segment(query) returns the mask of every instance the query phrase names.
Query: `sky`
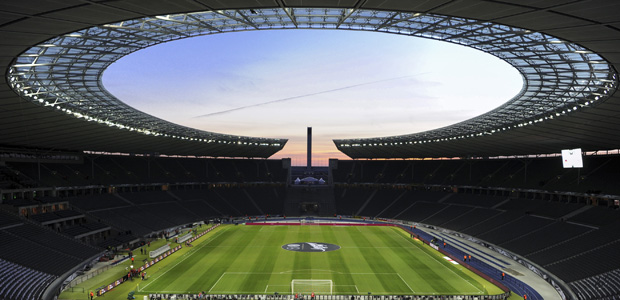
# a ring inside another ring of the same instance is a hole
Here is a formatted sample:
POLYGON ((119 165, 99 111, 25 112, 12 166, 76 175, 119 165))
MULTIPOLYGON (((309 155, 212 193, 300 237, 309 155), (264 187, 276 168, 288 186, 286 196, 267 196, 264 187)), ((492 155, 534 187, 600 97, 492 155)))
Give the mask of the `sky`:
POLYGON ((306 165, 306 127, 313 127, 313 166, 326 166, 329 158, 348 159, 334 145, 332 139, 377 137, 409 134, 438 128, 466 120, 496 108, 516 95, 522 88, 523 80, 518 71, 505 62, 481 51, 450 43, 392 34, 341 30, 268 30, 210 35, 169 42, 144 49, 121 58, 105 71, 103 81, 105 88, 122 101, 141 111, 178 124, 207 131, 236 135, 289 139, 286 147, 270 158, 291 158, 293 165, 306 165))

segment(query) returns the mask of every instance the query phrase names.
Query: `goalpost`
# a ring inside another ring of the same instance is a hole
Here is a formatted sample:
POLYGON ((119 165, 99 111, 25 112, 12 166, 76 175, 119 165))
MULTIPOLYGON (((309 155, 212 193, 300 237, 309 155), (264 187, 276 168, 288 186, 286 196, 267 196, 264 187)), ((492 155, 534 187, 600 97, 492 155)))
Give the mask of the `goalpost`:
POLYGON ((300 225, 314 225, 316 222, 316 220, 310 219, 301 219, 300 221, 300 225))
POLYGON ((291 282, 291 288, 292 294, 296 294, 300 293, 305 294, 309 294, 313 293, 318 294, 327 294, 331 295, 333 291, 333 284, 332 280, 316 279, 293 279, 291 282))

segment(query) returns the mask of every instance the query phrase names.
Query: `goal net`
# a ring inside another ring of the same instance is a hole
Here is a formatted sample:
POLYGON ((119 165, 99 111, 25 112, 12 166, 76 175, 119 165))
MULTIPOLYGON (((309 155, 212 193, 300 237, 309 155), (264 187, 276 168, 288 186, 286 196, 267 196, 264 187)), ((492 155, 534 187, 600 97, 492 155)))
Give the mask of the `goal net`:
POLYGON ((292 294, 309 294, 313 293, 318 294, 332 294, 333 290, 333 284, 332 280, 314 279, 293 279, 291 282, 291 286, 292 294))

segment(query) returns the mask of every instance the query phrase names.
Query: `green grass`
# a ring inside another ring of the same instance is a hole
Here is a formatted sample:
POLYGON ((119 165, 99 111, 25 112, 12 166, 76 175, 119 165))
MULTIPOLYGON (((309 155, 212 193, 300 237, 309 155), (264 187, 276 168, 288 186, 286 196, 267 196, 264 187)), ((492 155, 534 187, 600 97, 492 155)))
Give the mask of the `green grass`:
POLYGON ((205 291, 213 294, 236 293, 290 293, 292 279, 330 279, 334 285, 334 293, 349 294, 430 294, 488 294, 486 284, 464 268, 452 265, 430 248, 409 238, 399 229, 387 227, 280 226, 230 226, 218 232, 209 240, 198 245, 166 270, 152 277, 141 285, 138 291, 148 293, 163 292, 176 293, 205 291), (333 243, 341 246, 340 250, 329 252, 314 253, 285 251, 280 247, 285 244, 305 241, 333 243))
MULTIPOLYGON (((221 227, 195 242, 193 247, 183 249, 147 271, 150 276, 146 281, 138 280, 123 284, 103 297, 110 299, 124 299, 129 291, 136 290, 136 296, 151 293, 198 293, 202 291, 212 294, 272 294, 276 292, 283 294, 291 293, 291 280, 296 279, 316 279, 333 280, 333 294, 356 294, 365 295, 370 291, 373 295, 388 294, 444 294, 464 294, 477 295, 500 294, 501 290, 460 265, 455 265, 446 261, 440 253, 412 238, 405 232, 393 227, 284 226, 230 226, 221 227), (281 249, 282 245, 296 242, 322 242, 340 245, 341 249, 329 252, 294 252, 281 249)), ((84 299, 83 294, 73 295, 62 293, 60 299, 84 299)), ((101 280, 93 280, 96 284, 82 283, 86 290, 96 288, 101 280)))

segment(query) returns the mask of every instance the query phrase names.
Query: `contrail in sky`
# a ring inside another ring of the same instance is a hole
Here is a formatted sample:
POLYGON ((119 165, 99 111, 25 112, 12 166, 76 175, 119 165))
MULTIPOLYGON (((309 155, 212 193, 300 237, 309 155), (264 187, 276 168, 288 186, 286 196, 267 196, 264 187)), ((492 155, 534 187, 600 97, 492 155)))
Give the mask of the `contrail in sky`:
POLYGON ((404 76, 391 78, 375 81, 362 83, 323 91, 302 95, 284 98, 265 102, 243 106, 226 110, 200 115, 193 118, 202 118, 224 114, 255 107, 294 100, 306 97, 314 96, 342 90, 349 89, 361 86, 379 83, 383 82, 422 75, 426 73, 420 73, 422 74, 410 75, 404 76))

